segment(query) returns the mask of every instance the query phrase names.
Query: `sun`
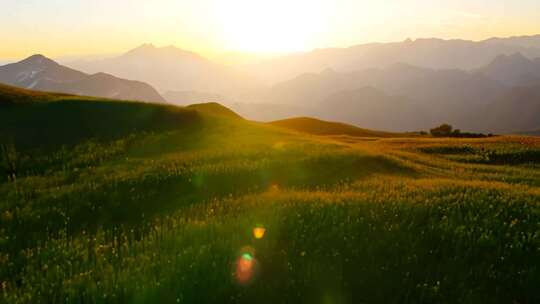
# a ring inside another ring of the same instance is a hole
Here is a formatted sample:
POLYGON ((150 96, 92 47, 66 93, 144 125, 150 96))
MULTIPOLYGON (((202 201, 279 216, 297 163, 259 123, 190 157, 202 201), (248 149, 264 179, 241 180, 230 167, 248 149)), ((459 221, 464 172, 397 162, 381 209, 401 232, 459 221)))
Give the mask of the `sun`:
POLYGON ((323 1, 313 0, 309 1, 303 0, 274 0, 270 1, 252 0, 230 0, 228 1, 219 1, 214 7, 214 14, 219 23, 221 36, 226 48, 239 51, 258 52, 287 52, 308 50, 316 44, 316 40, 325 32, 326 19, 323 1))

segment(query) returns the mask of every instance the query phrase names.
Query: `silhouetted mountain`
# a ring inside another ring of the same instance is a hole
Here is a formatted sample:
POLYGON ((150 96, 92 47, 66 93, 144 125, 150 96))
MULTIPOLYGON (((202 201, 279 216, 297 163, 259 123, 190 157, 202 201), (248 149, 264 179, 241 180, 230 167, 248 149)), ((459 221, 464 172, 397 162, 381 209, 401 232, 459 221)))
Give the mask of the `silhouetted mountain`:
POLYGON ((40 86, 42 81, 49 81, 66 82, 83 80, 87 75, 81 72, 61 66, 54 61, 42 55, 33 55, 19 62, 10 64, 0 67, 0 82, 30 89, 40 86))
POLYGON ((493 60, 490 64, 477 70, 477 71, 485 76, 510 86, 527 86, 540 84, 540 59, 531 60, 520 54, 517 53, 512 55, 500 55, 493 60))
POLYGON ((498 37, 488 39, 483 42, 489 44, 500 44, 502 43, 515 46, 519 46, 527 48, 536 48, 540 47, 540 35, 535 35, 529 36, 523 35, 525 36, 518 36, 502 38, 496 38, 498 37))
POLYGON ((105 72, 118 76, 146 82, 163 91, 192 91, 211 92, 228 95, 251 89, 256 85, 251 78, 228 67, 210 61, 192 52, 183 50, 172 46, 158 48, 150 44, 145 44, 118 57, 94 61, 82 61, 71 63, 70 66, 90 73, 105 72))
MULTIPOLYGON (((267 88, 260 86, 251 78, 229 67, 214 63, 194 53, 170 46, 160 48, 147 44, 114 58, 74 63, 88 71, 101 72, 147 81, 167 92, 165 96, 170 102, 183 105, 210 101, 225 104, 247 118, 266 121, 298 116, 309 116, 345 122, 370 128, 393 131, 412 131, 426 129, 445 122, 467 131, 495 132, 500 133, 538 129, 539 125, 531 113, 536 113, 536 90, 540 83, 540 59, 530 59, 540 56, 540 36, 496 38, 478 42, 460 40, 420 39, 394 43, 367 44, 348 48, 315 50, 309 53, 284 56, 257 65, 245 66, 248 72, 258 74, 272 80, 296 75, 291 79, 277 83, 267 88), (516 109, 528 112, 523 120, 516 109), (517 86, 530 88, 511 89, 517 86)), ((33 56, 21 62, 0 67, 0 81, 25 88, 128 99, 139 99, 149 91, 144 86, 131 87, 133 83, 102 73, 90 75, 64 67, 42 56, 33 56)))
POLYGON ((391 96, 385 94, 379 90, 371 87, 365 87, 356 90, 339 92, 328 97, 323 101, 316 116, 324 119, 343 122, 361 126, 371 129, 400 132, 421 130, 433 125, 434 121, 432 117, 420 106, 414 101, 405 97, 391 96))
POLYGON ((305 73, 318 73, 324 69, 331 68, 339 72, 344 72, 372 68, 384 68, 396 63, 404 63, 421 67, 437 69, 463 69, 467 70, 479 68, 488 64, 499 55, 503 54, 510 55, 518 52, 529 58, 540 57, 540 35, 534 36, 503 38, 495 38, 477 42, 464 40, 420 39, 414 40, 409 39, 404 42, 363 44, 346 48, 319 49, 311 52, 291 55, 273 59, 246 67, 267 83, 274 83, 287 80, 305 73))
POLYGON ((487 132, 498 133, 518 133, 522 131, 535 130, 540 129, 540 85, 535 86, 513 88, 499 97, 482 111, 478 113, 478 122, 482 124, 482 129, 487 132))
MULTIPOLYGON (((327 70, 319 74, 304 74, 292 80, 275 85, 259 98, 266 103, 279 103, 308 108, 317 108, 331 96, 343 92, 353 91, 369 86, 391 96, 402 96, 394 99, 407 99, 412 100, 416 107, 420 107, 425 116, 421 119, 415 116, 415 112, 406 112, 412 115, 410 123, 396 125, 409 127, 405 130, 416 130, 427 126, 432 123, 443 121, 450 122, 465 128, 470 126, 470 113, 488 104, 507 89, 497 82, 479 74, 456 70, 437 70, 415 67, 403 64, 396 64, 387 68, 381 69, 369 69, 355 72, 339 73, 332 70, 327 70)), ((395 130, 395 123, 383 118, 382 122, 388 125, 376 125, 380 129, 395 130)), ((349 116, 347 122, 374 128, 360 121, 356 121, 349 116)), ((337 115, 341 111, 347 111, 336 106, 331 112, 337 115)), ((339 120, 339 115, 330 118, 339 120)), ((313 115, 311 112, 305 115, 313 115)))
POLYGON ((7 84, 22 88, 44 91, 67 93, 72 94, 129 100, 136 100, 154 102, 164 102, 164 100, 157 92, 157 91, 147 84, 140 82, 121 79, 107 74, 101 73, 90 75, 81 72, 61 65, 50 59, 42 55, 34 55, 26 59, 16 63, 0 66, 0 83, 7 84))

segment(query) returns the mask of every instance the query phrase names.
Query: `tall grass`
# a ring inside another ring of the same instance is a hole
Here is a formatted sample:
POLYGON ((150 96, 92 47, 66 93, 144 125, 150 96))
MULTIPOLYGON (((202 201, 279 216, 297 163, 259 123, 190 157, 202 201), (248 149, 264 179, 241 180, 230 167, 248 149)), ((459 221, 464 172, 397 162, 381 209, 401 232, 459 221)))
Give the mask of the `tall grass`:
POLYGON ((7 303, 481 303, 539 303, 540 268, 540 174, 536 157, 540 146, 537 140, 517 137, 480 139, 374 139, 305 137, 254 123, 216 118, 211 121, 199 120, 197 128, 151 129, 103 138, 86 139, 42 152, 26 148, 17 151, 21 172, 16 180, 0 182, 0 300, 7 303), (252 229, 264 228, 264 236, 256 238, 252 229), (489 161, 478 161, 490 154, 489 161))

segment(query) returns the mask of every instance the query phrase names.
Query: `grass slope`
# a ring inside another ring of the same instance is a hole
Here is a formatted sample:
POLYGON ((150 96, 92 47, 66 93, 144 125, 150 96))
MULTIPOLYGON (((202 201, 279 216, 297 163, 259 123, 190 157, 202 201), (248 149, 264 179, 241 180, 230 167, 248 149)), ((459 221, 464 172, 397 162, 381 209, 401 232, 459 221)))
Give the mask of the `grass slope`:
MULTIPOLYGON (((54 94, 43 92, 26 90, 2 84, 0 84, 0 106, 3 107, 17 103, 44 101, 49 100, 56 95, 54 94)), ((55 96, 60 96, 62 94, 58 94, 55 96)))
POLYGON ((233 111, 229 109, 218 103, 212 102, 207 103, 193 104, 186 107, 189 109, 194 109, 202 113, 213 115, 216 115, 225 117, 237 119, 242 119, 242 117, 233 111))
POLYGON ((158 132, 175 129, 191 127, 201 121, 201 114, 195 110, 166 105, 145 103, 120 101, 60 94, 35 92, 4 86, 0 86, 0 106, 3 106, 0 116, 0 137, 3 141, 12 142, 21 148, 37 146, 43 148, 65 144, 75 144, 91 138, 98 139, 112 139, 124 137, 134 132, 158 132))
MULTIPOLYGON (((133 116, 139 122, 151 121, 148 128, 127 128, 123 119, 112 119, 89 136, 84 124, 75 124, 79 132, 76 142, 67 147, 59 140, 56 148, 36 155, 32 149, 43 150, 40 143, 15 152, 14 160, 22 171, 14 182, 0 181, 0 303, 415 303, 534 303, 540 301, 537 289, 540 283, 540 172, 539 167, 540 139, 531 137, 502 137, 479 139, 385 138, 374 139, 306 136, 269 125, 200 113, 196 124, 189 120, 191 109, 159 107, 179 115, 173 123, 133 116), (105 131, 115 126, 127 133, 112 135, 105 131)), ((90 116, 96 108, 123 117, 123 111, 136 114, 147 109, 145 104, 121 103, 118 109, 112 101, 80 100, 55 96, 45 112, 59 120, 67 119, 62 107, 90 116)), ((26 111, 12 112, 18 118, 3 126, 29 134, 46 125, 25 118, 26 111)))
POLYGON ((269 124, 280 127, 305 133, 317 135, 344 135, 362 137, 396 137, 401 135, 394 133, 377 131, 359 128, 359 127, 337 122, 330 122, 308 117, 301 117, 297 118, 293 118, 270 122, 269 124))

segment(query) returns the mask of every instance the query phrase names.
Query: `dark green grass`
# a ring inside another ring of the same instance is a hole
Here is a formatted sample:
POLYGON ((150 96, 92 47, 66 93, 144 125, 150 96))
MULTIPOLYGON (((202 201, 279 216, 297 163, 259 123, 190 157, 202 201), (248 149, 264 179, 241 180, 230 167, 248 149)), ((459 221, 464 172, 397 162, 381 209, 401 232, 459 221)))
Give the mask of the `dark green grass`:
POLYGON ((79 143, 85 139, 94 138, 109 140, 129 135, 134 132, 151 131, 156 132, 196 126, 201 121, 200 114, 195 111, 161 105, 108 101, 82 100, 67 98, 58 101, 22 104, 4 109, 0 112, 0 129, 5 140, 11 141, 23 150, 35 146, 43 148, 65 144, 69 145, 79 143))
POLYGON ((88 99, 83 100, 70 96, 48 95, 10 106, 10 117, 2 108, 0 130, 13 136, 9 145, 16 150, 17 178, 9 182, 6 177, 0 184, 0 302, 17 303, 535 303, 540 301, 537 290, 540 285, 540 173, 537 166, 538 141, 526 137, 468 140, 400 139, 318 138, 305 136, 226 115, 213 105, 201 110, 88 99), (258 268, 249 285, 237 283, 236 259, 249 252, 258 268), (497 151, 505 160, 494 162, 465 161, 459 157, 476 157, 483 151, 497 151), (256 226, 267 229, 263 239, 255 239, 252 231, 256 226), (40 133, 46 145, 22 137, 40 133))
POLYGON ((540 163, 540 152, 536 146, 528 145, 524 143, 518 144, 512 143, 486 146, 482 145, 472 146, 474 145, 450 145, 446 144, 440 145, 433 145, 419 148, 420 152, 443 155, 450 159, 464 162, 488 164, 502 165, 536 164, 540 163))
POLYGON ((539 299, 536 292, 538 282, 539 234, 538 193, 516 192, 478 184, 384 179, 373 179, 368 182, 342 188, 334 192, 299 192, 279 191, 237 199, 218 200, 179 211, 173 215, 153 221, 142 221, 149 229, 142 234, 127 229, 103 230, 75 238, 60 237, 50 241, 42 249, 28 251, 21 259, 25 267, 19 296, 33 302, 114 302, 209 303, 216 302, 265 303, 280 302, 395 303, 408 302, 421 303, 534 302, 539 299), (251 284, 244 286, 235 283, 233 265, 245 246, 252 246, 260 267, 258 275, 251 284), (264 239, 256 240, 251 234, 251 229, 262 222, 268 231, 264 239))

